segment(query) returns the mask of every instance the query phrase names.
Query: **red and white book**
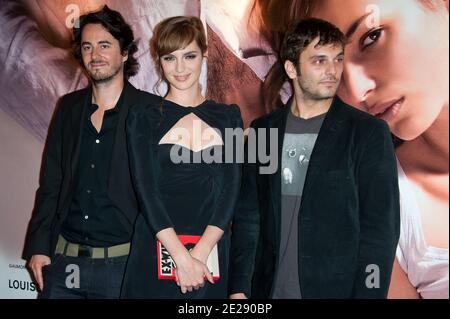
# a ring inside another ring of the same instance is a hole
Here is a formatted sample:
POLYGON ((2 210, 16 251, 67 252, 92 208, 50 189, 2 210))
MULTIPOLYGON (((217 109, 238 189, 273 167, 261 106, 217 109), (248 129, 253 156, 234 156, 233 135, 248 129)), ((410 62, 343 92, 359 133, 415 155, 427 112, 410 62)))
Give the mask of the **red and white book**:
MULTIPOLYGON (((158 280, 176 280, 175 269, 176 269, 176 265, 169 253, 159 240, 157 240, 157 252, 158 274, 158 280)), ((217 244, 216 244, 209 255, 206 264, 213 277, 214 281, 217 281, 220 277, 219 267, 218 252, 217 244)), ((201 236, 185 235, 178 235, 179 240, 183 243, 188 250, 192 249, 199 240, 200 240, 201 236)))

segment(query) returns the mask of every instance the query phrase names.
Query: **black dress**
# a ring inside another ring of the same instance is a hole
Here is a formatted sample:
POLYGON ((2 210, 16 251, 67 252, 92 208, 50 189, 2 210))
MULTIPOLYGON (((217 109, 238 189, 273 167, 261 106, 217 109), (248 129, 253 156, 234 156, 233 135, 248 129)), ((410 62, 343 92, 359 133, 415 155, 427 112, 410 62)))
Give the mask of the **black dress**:
POLYGON ((137 219, 128 264, 126 269, 121 298, 227 298, 228 265, 230 242, 230 225, 240 187, 241 167, 238 160, 225 161, 225 148, 232 142, 234 147, 243 141, 238 138, 230 140, 225 138, 225 128, 242 128, 242 121, 238 106, 220 104, 208 100, 196 107, 185 107, 166 100, 161 105, 141 106, 131 109, 127 123, 127 135, 133 181, 142 212, 137 219), (173 280, 158 280, 158 270, 156 232, 173 226, 177 235, 190 235, 201 236, 209 224, 223 229, 224 234, 218 243, 220 278, 215 284, 206 283, 204 287, 199 290, 182 294, 180 289, 173 280), (174 144, 158 144, 162 137, 182 118, 192 112, 209 126, 220 131, 224 145, 211 146, 197 152, 176 144, 178 154, 188 154, 191 162, 175 163, 171 160, 170 153, 174 144), (205 163, 203 155, 221 154, 222 162, 205 163))

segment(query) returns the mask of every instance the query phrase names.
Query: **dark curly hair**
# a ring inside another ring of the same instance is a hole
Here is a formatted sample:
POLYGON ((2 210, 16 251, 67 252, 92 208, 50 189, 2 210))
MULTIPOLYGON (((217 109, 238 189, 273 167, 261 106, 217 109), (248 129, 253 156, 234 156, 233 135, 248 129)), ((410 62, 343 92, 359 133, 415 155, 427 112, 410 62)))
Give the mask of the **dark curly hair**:
POLYGON ((131 26, 127 24, 122 16, 119 12, 109 9, 106 4, 101 10, 80 16, 78 22, 73 29, 73 39, 72 43, 73 55, 80 63, 83 66, 81 51, 81 38, 84 27, 89 24, 100 24, 119 42, 122 54, 128 54, 128 58, 124 65, 124 77, 127 79, 137 74, 140 66, 134 54, 138 51, 138 49, 131 26))
POLYGON ((288 60, 292 62, 294 65, 298 65, 298 60, 302 52, 317 38, 319 38, 318 46, 333 44, 340 45, 344 48, 347 43, 347 40, 344 34, 334 25, 326 21, 314 18, 310 18, 306 19, 302 19, 294 20, 289 27, 285 35, 285 37, 281 47, 280 54, 281 62, 283 63, 288 60))

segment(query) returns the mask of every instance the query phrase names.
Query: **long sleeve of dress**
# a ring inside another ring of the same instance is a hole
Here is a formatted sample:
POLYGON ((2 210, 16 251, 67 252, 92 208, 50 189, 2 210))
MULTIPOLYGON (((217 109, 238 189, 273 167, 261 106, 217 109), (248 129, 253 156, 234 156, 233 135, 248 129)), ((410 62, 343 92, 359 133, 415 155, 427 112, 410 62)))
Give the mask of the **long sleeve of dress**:
MULTIPOLYGON (((239 161, 237 154, 233 154, 234 161, 231 163, 224 163, 224 178, 221 192, 214 208, 214 211, 210 220, 209 224, 220 228, 224 230, 228 227, 234 214, 235 207, 239 194, 241 179, 241 171, 242 165, 239 161)), ((232 110, 231 119, 229 128, 234 129, 242 130, 243 125, 239 109, 236 105, 231 106, 232 110)), ((235 138, 229 140, 225 139, 225 150, 235 150, 240 148, 243 142, 238 133, 235 138), (226 145, 231 143, 234 145, 226 145)))
POLYGON ((156 233, 167 228, 174 227, 161 198, 161 194, 157 183, 158 177, 158 168, 156 154, 156 145, 153 137, 155 126, 159 124, 149 114, 150 112, 144 112, 153 106, 148 106, 145 108, 135 108, 130 111, 127 121, 127 137, 129 152, 131 172, 133 182, 141 211, 150 228, 156 233))

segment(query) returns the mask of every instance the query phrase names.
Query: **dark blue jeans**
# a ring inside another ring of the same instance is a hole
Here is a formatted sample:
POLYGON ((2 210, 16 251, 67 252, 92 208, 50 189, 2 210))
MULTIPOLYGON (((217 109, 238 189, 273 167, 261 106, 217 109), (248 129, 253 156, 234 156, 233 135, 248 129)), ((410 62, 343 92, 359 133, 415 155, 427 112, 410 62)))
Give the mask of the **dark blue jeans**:
POLYGON ((39 296, 40 299, 119 299, 123 278, 124 272, 128 256, 99 259, 94 259, 86 257, 71 257, 58 254, 53 259, 52 263, 48 266, 43 267, 43 275, 44 287, 42 292, 39 296))

